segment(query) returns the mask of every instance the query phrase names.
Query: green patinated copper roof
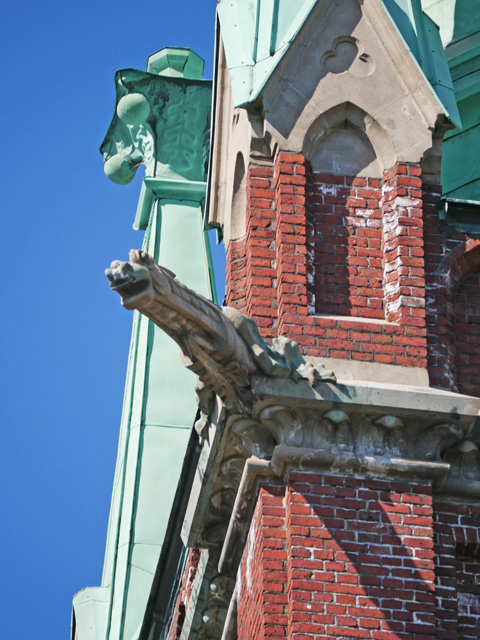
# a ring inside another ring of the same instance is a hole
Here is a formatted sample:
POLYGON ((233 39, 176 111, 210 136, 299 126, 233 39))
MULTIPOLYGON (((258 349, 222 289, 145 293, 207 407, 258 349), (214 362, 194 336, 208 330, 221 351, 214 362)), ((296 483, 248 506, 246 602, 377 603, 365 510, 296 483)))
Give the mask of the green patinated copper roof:
MULTIPOLYGON (((255 101, 267 81, 297 35, 315 5, 317 0, 246 0, 220 0, 217 10, 221 25, 227 61, 231 76, 233 95, 235 106, 241 106, 255 101)), ((382 0, 387 12, 405 43, 407 49, 414 58, 431 85, 445 113, 458 126, 460 121, 449 72, 438 29, 431 19, 421 9, 420 0, 382 0)))
POLYGON ((461 121, 454 93, 451 76, 442 43, 438 26, 422 9, 421 0, 382 0, 385 7, 397 29, 404 40, 410 52, 413 56, 431 85, 441 104, 445 113, 455 125, 461 126, 461 121))
POLYGON ((480 3, 476 0, 424 0, 423 4, 424 8, 439 26, 442 40, 451 74, 462 125, 447 133, 444 143, 442 167, 442 184, 444 197, 456 200, 461 200, 480 203, 480 163, 478 159, 480 146, 480 3))
POLYGON ((422 0, 422 8, 435 22, 439 26, 443 44, 445 47, 451 43, 460 40, 471 33, 478 30, 478 23, 479 5, 478 0, 422 0))
POLYGON ((304 23, 315 4, 316 0, 244 0, 220 0, 217 9, 224 40, 226 57, 231 76, 234 102, 237 107, 254 101, 304 23))

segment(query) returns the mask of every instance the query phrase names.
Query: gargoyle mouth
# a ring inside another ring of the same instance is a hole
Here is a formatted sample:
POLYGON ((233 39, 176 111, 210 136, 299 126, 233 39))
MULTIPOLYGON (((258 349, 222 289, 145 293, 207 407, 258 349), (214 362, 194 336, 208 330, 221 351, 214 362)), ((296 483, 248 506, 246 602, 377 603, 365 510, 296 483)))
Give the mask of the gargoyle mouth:
POLYGON ((138 280, 134 278, 127 278, 115 280, 113 279, 109 280, 111 289, 115 290, 123 297, 130 297, 139 295, 145 292, 149 286, 149 280, 145 278, 138 280))
POLYGON ((113 261, 109 269, 104 270, 109 282, 110 288, 118 292, 122 299, 123 304, 130 303, 148 291, 151 286, 150 278, 147 271, 144 267, 133 265, 127 262, 113 261))

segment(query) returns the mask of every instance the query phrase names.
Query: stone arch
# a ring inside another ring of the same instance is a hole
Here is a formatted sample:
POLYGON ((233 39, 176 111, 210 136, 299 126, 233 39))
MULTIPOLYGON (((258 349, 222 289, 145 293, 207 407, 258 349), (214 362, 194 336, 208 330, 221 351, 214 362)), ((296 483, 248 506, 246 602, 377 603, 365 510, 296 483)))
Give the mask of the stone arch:
POLYGON ((376 120, 358 106, 348 102, 337 106, 320 115, 310 126, 305 137, 302 150, 306 158, 311 164, 314 171, 352 176, 364 176, 381 178, 385 170, 391 168, 396 162, 396 154, 390 138, 376 120))

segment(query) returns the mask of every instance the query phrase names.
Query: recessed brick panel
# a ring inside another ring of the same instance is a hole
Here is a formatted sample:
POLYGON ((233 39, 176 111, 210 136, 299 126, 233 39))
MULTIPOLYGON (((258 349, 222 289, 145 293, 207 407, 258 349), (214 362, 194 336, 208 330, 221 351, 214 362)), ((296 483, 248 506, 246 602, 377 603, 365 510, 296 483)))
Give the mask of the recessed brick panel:
POLYGON ((311 223, 310 241, 312 261, 312 284, 315 313, 362 317, 366 308, 371 311, 370 317, 383 319, 383 252, 381 197, 380 183, 379 179, 335 176, 312 173, 309 192, 309 211, 311 223))
MULTIPOLYGON (((331 214, 338 223, 340 250, 348 252, 349 227, 344 227, 347 235, 341 235, 342 224, 349 225, 353 216, 342 215, 347 201, 352 203, 350 209, 359 215, 364 202, 378 215, 372 196, 379 196, 378 181, 317 174, 315 179, 325 192, 334 184, 337 194, 342 191, 337 204, 325 202, 326 194, 322 194, 320 206, 324 208, 323 214, 315 211, 313 191, 308 185, 316 185, 302 155, 282 153, 278 158, 276 168, 276 222, 278 332, 295 340, 306 355, 356 360, 375 363, 426 367, 426 334, 424 314, 424 289, 423 262, 417 264, 418 257, 412 255, 419 249, 410 245, 410 234, 420 230, 418 193, 419 167, 400 165, 385 175, 389 186, 382 194, 382 205, 388 209, 391 220, 387 236, 383 228, 377 229, 379 220, 376 216, 368 223, 372 228, 362 227, 364 235, 372 232, 378 239, 381 235, 381 245, 388 241, 391 247, 387 270, 369 241, 364 249, 374 254, 362 273, 370 287, 363 290, 340 278, 341 268, 329 266, 327 256, 335 255, 324 251, 319 228, 329 214, 325 208, 332 207, 331 214), (316 268, 323 265, 322 287, 327 287, 329 278, 343 280, 333 283, 337 292, 356 287, 355 293, 364 294, 363 302, 355 307, 358 316, 318 313, 316 298, 316 268), (382 277, 386 282, 396 321, 388 322, 379 318, 379 303, 366 299, 372 285, 378 286, 382 277), (364 199, 348 200, 347 191, 363 194, 364 199), (305 183, 311 195, 305 198, 305 183), (336 205, 339 210, 336 217, 332 210, 336 205), (412 181, 413 187, 402 183, 412 181), (392 203, 398 203, 397 210, 392 203)), ((357 234, 351 244, 352 254, 348 259, 359 260, 353 254, 361 236, 357 234)), ((355 265, 355 278, 359 272, 355 265)))

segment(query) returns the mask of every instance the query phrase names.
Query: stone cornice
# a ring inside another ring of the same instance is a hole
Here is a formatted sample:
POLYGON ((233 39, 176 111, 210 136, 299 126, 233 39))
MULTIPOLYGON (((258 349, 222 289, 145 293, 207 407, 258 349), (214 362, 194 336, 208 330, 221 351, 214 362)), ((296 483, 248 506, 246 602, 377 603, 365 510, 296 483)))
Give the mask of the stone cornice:
POLYGON ((251 413, 231 414, 217 409, 209 434, 204 444, 202 477, 209 478, 204 488, 199 486, 193 491, 190 503, 191 525, 185 528, 187 546, 207 546, 224 537, 228 522, 224 517, 232 511, 245 460, 253 456, 268 461, 271 475, 284 479, 291 467, 329 470, 333 472, 390 477, 431 478, 434 490, 462 493, 462 485, 469 495, 480 493, 465 475, 464 483, 460 482, 467 458, 471 477, 480 436, 475 431, 480 401, 474 398, 427 388, 407 387, 400 389, 392 385, 353 383, 344 384, 319 383, 313 387, 306 382, 253 376, 251 380, 254 403, 251 413))
MULTIPOLYGON (((183 532, 185 545, 208 548, 211 555, 209 575, 235 577, 260 484, 283 484, 291 468, 351 475, 358 477, 399 478, 410 480, 430 480, 435 494, 462 500, 480 500, 480 435, 476 428, 480 406, 479 399, 422 387, 400 387, 377 383, 320 383, 312 386, 304 381, 274 380, 261 376, 252 376, 253 407, 249 414, 231 414, 218 402, 213 413, 192 489, 183 532)), ((209 600, 210 582, 205 580, 202 604, 211 613, 216 605, 209 600)), ((191 637, 209 637, 209 624, 207 620, 191 637)), ((216 625, 228 614, 225 607, 213 617, 216 625)))

